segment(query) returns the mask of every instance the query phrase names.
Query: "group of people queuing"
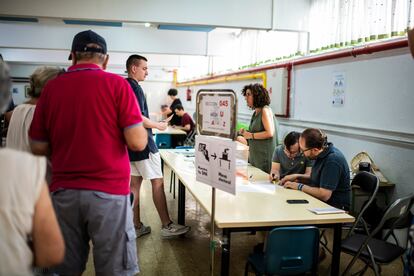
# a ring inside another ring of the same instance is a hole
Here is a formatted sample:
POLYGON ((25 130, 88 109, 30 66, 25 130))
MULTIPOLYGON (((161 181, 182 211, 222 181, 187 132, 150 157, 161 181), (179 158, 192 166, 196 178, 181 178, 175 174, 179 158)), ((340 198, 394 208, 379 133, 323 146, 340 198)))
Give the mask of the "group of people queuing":
POLYGON ((240 129, 237 140, 249 146, 249 153, 248 160, 251 165, 269 174, 269 181, 278 182, 286 188, 299 190, 315 197, 335 207, 349 211, 351 203, 351 191, 349 169, 347 162, 343 154, 327 140, 326 134, 319 129, 309 128, 300 133, 293 131, 287 134, 283 140, 283 144, 278 146, 278 124, 270 105, 270 96, 266 88, 259 84, 251 84, 244 87, 241 93, 245 98, 247 106, 254 110, 248 129, 240 129))
MULTIPOLYGON (((0 275, 31 274, 34 266, 47 267, 54 273, 65 275, 79 275, 84 272, 92 240, 95 271, 97 275, 133 275, 139 272, 137 252, 135 238, 151 233, 151 227, 141 221, 139 201, 140 189, 144 179, 151 180, 153 200, 161 221, 161 236, 166 237, 180 236, 190 231, 190 227, 177 224, 171 220, 166 201, 160 155, 153 139, 152 128, 166 130, 169 119, 171 124, 189 133, 195 129, 190 115, 185 112, 176 89, 169 89, 168 94, 172 101, 171 106, 165 106, 163 112, 166 120, 160 122, 149 119, 149 111, 141 84, 148 74, 148 59, 139 55, 132 55, 126 60, 127 79, 105 71, 109 59, 105 39, 91 30, 80 32, 74 37, 69 58, 73 63, 66 71, 56 67, 41 67, 30 76, 29 100, 15 108, 12 114, 11 81, 7 64, 0 59, 0 114, 6 114, 6 119, 10 121, 6 142, 7 147, 0 150, 0 172, 2 179, 0 189, 0 275)), ((287 188, 302 191, 340 209, 349 210, 351 198, 349 169, 346 159, 339 149, 329 142, 325 133, 319 129, 309 128, 300 133, 293 131, 286 135, 282 144, 278 145, 278 124, 270 105, 269 92, 261 84, 252 84, 244 87, 242 92, 248 107, 254 111, 248 129, 241 129, 237 140, 249 145, 249 163, 269 174, 269 179, 287 188)), ((409 44, 414 54, 414 30, 409 35, 409 44)))
MULTIPOLYGON (((0 197, 0 233, 2 237, 0 244, 0 275, 32 274, 34 266, 48 268, 50 272, 62 275, 79 275, 84 272, 89 254, 90 241, 92 241, 95 271, 96 275, 134 275, 139 272, 136 238, 151 233, 151 228, 140 220, 139 196, 141 184, 146 179, 151 182, 154 204, 160 216, 162 237, 173 237, 182 235, 190 231, 190 227, 177 224, 171 220, 166 201, 160 155, 153 139, 152 128, 163 130, 167 128, 167 122, 150 121, 147 102, 140 84, 148 74, 147 59, 139 55, 131 55, 126 62, 127 79, 105 71, 109 58, 105 39, 93 31, 89 30, 77 33, 73 39, 69 60, 73 63, 66 71, 57 67, 41 67, 30 76, 29 101, 16 107, 11 115, 5 148, 0 150, 0 173, 6 181, 2 181, 0 197)), ((7 112, 11 101, 11 82, 8 66, 0 60, 0 114, 7 112)), ((171 111, 179 115, 173 115, 186 132, 193 126, 186 118, 182 105, 176 104, 171 111)), ((170 93, 176 98, 177 91, 170 93)))

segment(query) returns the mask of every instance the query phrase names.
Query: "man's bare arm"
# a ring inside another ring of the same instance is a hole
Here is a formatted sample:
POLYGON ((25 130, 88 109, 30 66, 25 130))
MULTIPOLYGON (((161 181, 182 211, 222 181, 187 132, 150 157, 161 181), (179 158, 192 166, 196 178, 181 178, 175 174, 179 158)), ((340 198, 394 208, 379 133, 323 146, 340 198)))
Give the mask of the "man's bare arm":
POLYGON ((134 151, 140 151, 144 150, 147 144, 148 137, 147 131, 142 124, 130 127, 124 129, 124 135, 128 148, 134 151))
POLYGON ((50 154, 49 142, 42 142, 30 140, 30 144, 31 150, 34 155, 47 156, 51 155, 50 154))

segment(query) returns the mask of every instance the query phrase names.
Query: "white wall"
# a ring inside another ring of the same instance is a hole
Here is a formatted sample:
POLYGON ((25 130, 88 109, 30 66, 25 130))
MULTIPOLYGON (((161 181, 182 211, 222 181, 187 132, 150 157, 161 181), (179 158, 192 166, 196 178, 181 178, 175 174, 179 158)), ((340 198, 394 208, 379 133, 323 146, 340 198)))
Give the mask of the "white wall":
POLYGON ((407 47, 403 49, 350 58, 304 65, 293 68, 292 106, 293 112, 292 117, 288 120, 280 119, 282 136, 292 130, 302 130, 307 127, 318 127, 326 131, 329 139, 343 152, 349 162, 356 153, 366 150, 383 173, 391 182, 396 184, 393 196, 398 197, 414 191, 412 183, 414 164, 414 80, 412 76, 414 71, 414 62, 408 52, 407 47), (346 80, 345 103, 343 107, 333 107, 331 102, 333 90, 333 76, 334 72, 344 72, 346 80))
POLYGON ((218 0, 201 1, 187 0, 176 0, 172 1, 158 0, 125 0, 121 1, 109 0, 90 0, 86 1, 80 0, 65 1, 59 0, 38 0, 34 1, 20 0, 2 0, 1 5, 1 14, 12 16, 24 16, 45 17, 87 20, 101 20, 127 22, 169 23, 178 25, 183 24, 217 26, 223 26, 239 28, 247 28, 272 29, 272 0, 262 0, 258 1, 244 0, 228 0, 224 1, 218 0))
MULTIPOLYGON (((32 24, 0 23, 0 47, 7 48, 40 49, 55 50, 70 49, 74 35, 85 30, 91 29, 105 38, 108 48, 108 52, 131 52, 170 54, 203 55, 207 54, 207 33, 200 32, 157 30, 152 28, 148 28, 133 26, 126 26, 121 28, 113 27, 88 26, 76 25, 52 24, 32 24)), ((62 60, 67 60, 67 57, 62 60)))
POLYGON ((273 23, 273 29, 286 30, 302 30, 300 31, 308 30, 308 21, 310 5, 310 0, 296 0, 292 1, 280 0, 274 0, 274 4, 273 23))
MULTIPOLYGON (((148 108, 150 113, 159 113, 161 109, 160 108, 162 104, 169 104, 169 98, 167 94, 168 90, 173 87, 171 82, 148 81, 139 82, 143 89, 147 100, 148 108)), ((186 98, 181 97, 181 100, 184 100, 186 98)))

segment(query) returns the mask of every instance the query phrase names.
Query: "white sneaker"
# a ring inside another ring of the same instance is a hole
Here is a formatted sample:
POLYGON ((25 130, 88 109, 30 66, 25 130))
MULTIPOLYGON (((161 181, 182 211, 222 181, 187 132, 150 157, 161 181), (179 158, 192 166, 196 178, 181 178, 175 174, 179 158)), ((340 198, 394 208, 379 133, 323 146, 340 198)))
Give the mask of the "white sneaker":
POLYGON ((172 237, 181 235, 187 233, 189 230, 190 232, 191 227, 177 224, 176 224, 172 222, 165 227, 162 227, 161 232, 161 236, 164 237, 172 237))
POLYGON ((142 225, 138 228, 136 225, 135 228, 137 238, 141 237, 142 236, 150 233, 151 232, 151 228, 150 226, 146 226, 142 223, 140 224, 142 225))

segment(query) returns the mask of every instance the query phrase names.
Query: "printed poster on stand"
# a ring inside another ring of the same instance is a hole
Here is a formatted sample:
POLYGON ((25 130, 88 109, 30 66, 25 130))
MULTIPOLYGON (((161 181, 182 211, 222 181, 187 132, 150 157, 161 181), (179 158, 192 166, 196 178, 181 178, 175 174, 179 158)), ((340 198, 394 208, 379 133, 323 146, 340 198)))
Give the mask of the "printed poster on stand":
POLYGON ((236 190, 235 186, 236 186, 235 168, 236 164, 235 157, 236 147, 236 143, 229 139, 211 136, 198 135, 196 138, 195 151, 196 180, 216 188, 235 195, 236 190))

